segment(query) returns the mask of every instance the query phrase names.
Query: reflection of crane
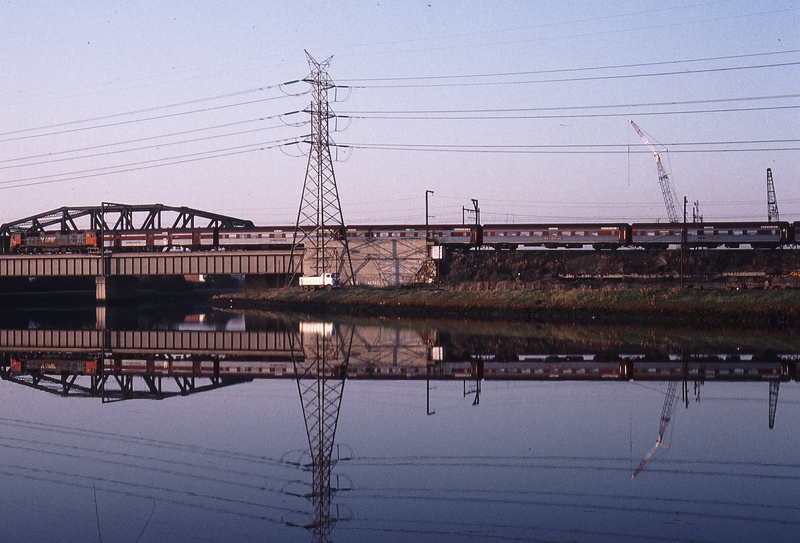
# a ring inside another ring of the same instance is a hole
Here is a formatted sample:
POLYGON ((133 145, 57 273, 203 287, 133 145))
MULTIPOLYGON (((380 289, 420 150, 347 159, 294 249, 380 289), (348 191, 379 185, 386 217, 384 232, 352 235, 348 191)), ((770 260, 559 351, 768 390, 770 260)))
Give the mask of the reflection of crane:
POLYGON ((767 192, 768 214, 768 222, 779 222, 779 215, 771 168, 767 168, 767 192))
POLYGON ((653 146, 639 126, 629 119, 629 123, 653 153, 656 160, 658 174, 658 178, 668 215, 669 223, 677 223, 679 222, 676 210, 676 206, 670 185, 669 177, 662 164, 660 154, 663 150, 659 151, 653 146))
POLYGON ((769 382, 769 429, 771 430, 774 428, 776 411, 777 409, 778 396, 780 384, 781 383, 777 380, 769 382))
POLYGON ((668 387, 661 415, 658 434, 655 445, 648 452, 636 468, 631 476, 632 480, 644 468, 645 464, 649 461, 659 448, 669 447, 663 443, 663 437, 671 418, 677 396, 677 391, 678 381, 670 381, 668 387))

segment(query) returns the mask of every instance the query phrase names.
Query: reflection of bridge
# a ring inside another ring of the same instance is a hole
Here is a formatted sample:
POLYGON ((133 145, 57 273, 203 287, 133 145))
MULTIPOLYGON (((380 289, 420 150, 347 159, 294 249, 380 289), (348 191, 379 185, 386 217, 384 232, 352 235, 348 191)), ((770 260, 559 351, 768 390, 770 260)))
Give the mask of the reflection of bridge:
MULTIPOLYGON (((291 325, 265 331, 169 330, 0 330, 0 378, 60 394, 101 397, 105 399, 160 398, 193 393, 247 380, 267 378, 305 379, 311 371, 318 349, 307 349, 310 338, 323 337, 331 341, 344 332, 337 324, 301 323, 296 329, 291 325), (308 362, 304 358, 308 352, 316 353, 308 362)), ((475 390, 477 403, 481 381, 589 380, 644 381, 770 381, 770 419, 774 418, 780 381, 795 380, 797 355, 776 355, 764 360, 754 360, 746 355, 690 355, 652 360, 645 355, 628 354, 609 358, 609 354, 562 355, 550 353, 496 357, 486 354, 447 359, 447 346, 437 346, 436 333, 372 327, 354 327, 348 348, 347 364, 337 366, 336 378, 392 380, 462 380, 475 390)))
MULTIPOLYGON (((297 378, 296 362, 302 359, 303 338, 318 334, 337 335, 341 331, 329 325, 316 330, 312 325, 295 330, 289 328, 266 331, 160 330, 0 330, 0 349, 6 365, 48 373, 71 372, 76 361, 94 362, 86 367, 113 374, 141 376, 192 377, 297 378)), ((443 348, 434 344, 434 339, 414 331, 356 327, 346 370, 347 379, 448 380, 626 380, 665 381, 685 379, 703 381, 785 381, 794 379, 797 356, 793 355, 776 355, 768 360, 754 360, 739 356, 686 355, 686 359, 649 360, 646 355, 626 354, 608 362, 608 354, 561 355, 549 353, 518 355, 515 360, 495 360, 491 354, 476 355, 460 360, 448 360, 443 348)), ((76 373, 88 375, 92 372, 84 370, 76 373)))

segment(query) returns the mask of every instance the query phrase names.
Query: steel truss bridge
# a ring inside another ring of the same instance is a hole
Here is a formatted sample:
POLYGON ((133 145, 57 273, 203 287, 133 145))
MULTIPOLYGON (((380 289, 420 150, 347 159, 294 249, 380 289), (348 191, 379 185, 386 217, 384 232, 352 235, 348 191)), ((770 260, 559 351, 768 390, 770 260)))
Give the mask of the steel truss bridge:
MULTIPOLYGON (((0 255, 0 277, 95 277, 97 300, 132 295, 131 283, 119 282, 126 277, 208 275, 285 275, 291 267, 292 253, 287 250, 245 250, 178 252, 167 251, 123 252, 103 246, 107 233, 124 232, 141 232, 146 236, 148 232, 185 232, 192 229, 235 230, 255 227, 251 221, 186 207, 173 207, 160 204, 136 205, 105 203, 99 206, 77 207, 64 207, 0 225, 0 236, 4 253, 8 250, 10 237, 16 233, 35 235, 46 233, 66 234, 90 231, 97 233, 97 245, 93 250, 62 253, 0 255)), ((294 257, 296 269, 302 269, 302 254, 294 257)))
MULTIPOLYGON (((292 250, 294 228, 281 228, 265 234, 249 220, 183 207, 173 207, 160 204, 134 205, 108 203, 97 206, 60 208, 0 225, 0 277, 95 277, 97 300, 132 296, 131 278, 153 276, 224 275, 272 276, 277 284, 290 275, 303 274, 314 259, 307 254, 309 247, 292 250), (85 247, 40 247, 34 243, 56 243, 68 236, 80 236, 88 233, 97 238, 85 247), (24 249, 12 244, 12 236, 27 240, 24 249)), ((350 242, 354 256, 352 273, 357 274, 359 284, 375 286, 397 286, 411 283, 427 260, 427 242, 425 238, 409 237, 399 232, 393 237, 364 237, 350 242)), ((330 250, 340 250, 331 242, 330 250)))
POLYGON ((109 231, 202 228, 250 228, 255 225, 251 221, 185 207, 176 207, 156 204, 131 205, 127 204, 105 203, 99 206, 75 207, 63 207, 0 225, 0 236, 6 236, 13 232, 37 233, 56 230, 62 233, 85 230, 109 231))

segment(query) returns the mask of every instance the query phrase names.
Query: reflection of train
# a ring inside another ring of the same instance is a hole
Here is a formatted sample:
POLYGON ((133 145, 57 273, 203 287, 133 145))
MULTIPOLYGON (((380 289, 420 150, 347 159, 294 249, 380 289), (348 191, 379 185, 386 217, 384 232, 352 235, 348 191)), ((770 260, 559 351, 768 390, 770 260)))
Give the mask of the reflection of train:
MULTIPOLYGON (((691 223, 685 225, 670 223, 611 223, 451 225, 352 225, 329 232, 334 237, 346 236, 350 242, 367 239, 420 240, 428 239, 437 244, 455 249, 466 249, 483 246, 498 249, 515 249, 521 247, 614 249, 622 247, 661 249, 679 245, 685 236, 685 246, 706 248, 747 246, 762 248, 772 248, 800 243, 800 221, 763 223, 751 222, 691 223)), ((2 240, 5 252, 22 253, 96 252, 103 248, 118 251, 138 251, 256 249, 285 249, 291 247, 294 237, 294 226, 279 227, 219 228, 190 228, 171 230, 120 230, 101 233, 95 230, 66 232, 13 232, 2 240)))

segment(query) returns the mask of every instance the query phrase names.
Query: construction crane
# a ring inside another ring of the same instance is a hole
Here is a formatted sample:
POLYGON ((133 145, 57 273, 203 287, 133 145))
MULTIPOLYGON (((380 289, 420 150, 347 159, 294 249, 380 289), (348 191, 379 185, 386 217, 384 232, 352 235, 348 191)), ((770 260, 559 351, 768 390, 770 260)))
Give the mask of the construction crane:
POLYGON ((659 429, 655 445, 650 450, 645 456, 636 468, 630 478, 634 479, 639 472, 643 469, 646 464, 660 448, 668 448, 663 441, 664 432, 665 433, 672 416, 677 396, 677 389, 678 381, 670 381, 667 390, 660 420, 659 429))
POLYGON ((779 222, 779 215, 771 168, 767 168, 767 193, 768 215, 768 222, 779 222))
POLYGON ((628 119, 629 123, 653 153, 656 161, 659 182, 667 211, 668 217, 670 223, 678 223, 679 221, 676 209, 676 205, 670 185, 669 177, 662 164, 660 154, 666 150, 664 149, 660 151, 653 146, 639 126, 634 123, 631 119, 628 119))

